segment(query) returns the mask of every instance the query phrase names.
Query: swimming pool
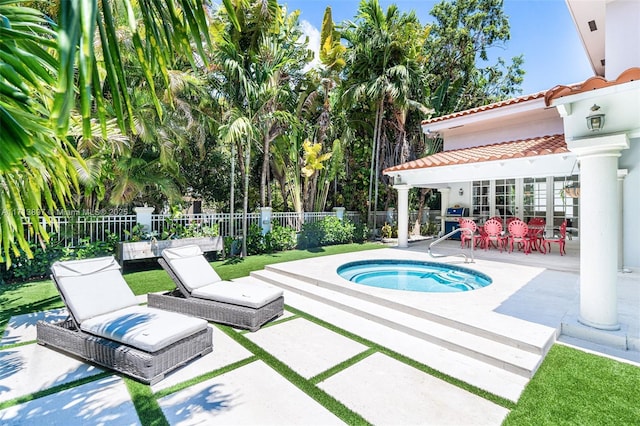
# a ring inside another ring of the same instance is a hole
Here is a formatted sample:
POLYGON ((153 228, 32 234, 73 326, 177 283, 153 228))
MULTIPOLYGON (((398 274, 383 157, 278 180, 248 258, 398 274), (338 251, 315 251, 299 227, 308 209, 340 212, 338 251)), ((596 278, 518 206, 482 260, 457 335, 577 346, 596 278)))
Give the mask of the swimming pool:
POLYGON ((339 275, 348 280, 357 284, 390 289, 423 292, 460 292, 474 290, 485 287, 493 282, 489 276, 467 268, 439 263, 407 260, 394 260, 382 259, 350 262, 339 267, 337 271, 339 275))

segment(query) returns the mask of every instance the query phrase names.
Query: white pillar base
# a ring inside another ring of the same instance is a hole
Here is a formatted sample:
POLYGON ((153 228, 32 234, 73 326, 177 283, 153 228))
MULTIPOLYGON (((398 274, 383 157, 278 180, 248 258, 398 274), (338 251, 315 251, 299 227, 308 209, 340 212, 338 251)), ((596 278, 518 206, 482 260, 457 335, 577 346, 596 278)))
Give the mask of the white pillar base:
POLYGON ((612 331, 620 330, 621 327, 619 323, 609 324, 602 324, 593 322, 583 318, 581 314, 578 318, 578 322, 584 325, 601 330, 612 331))

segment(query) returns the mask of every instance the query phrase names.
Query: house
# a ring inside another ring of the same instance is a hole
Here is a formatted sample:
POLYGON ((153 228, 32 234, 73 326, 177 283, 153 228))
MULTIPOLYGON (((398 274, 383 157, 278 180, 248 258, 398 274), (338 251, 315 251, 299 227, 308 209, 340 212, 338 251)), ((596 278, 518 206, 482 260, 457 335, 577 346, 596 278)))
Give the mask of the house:
POLYGON ((469 215, 480 220, 492 216, 544 217, 548 227, 557 227, 565 218, 580 240, 580 324, 602 330, 619 330, 616 287, 618 271, 623 269, 640 270, 640 264, 640 154, 640 2, 625 0, 565 0, 596 75, 580 84, 559 85, 547 91, 520 97, 424 121, 421 126, 425 133, 437 133, 444 141, 444 152, 386 169, 383 173, 393 178, 398 195, 399 246, 406 246, 408 241, 408 190, 413 187, 437 188, 442 194, 443 218, 449 206, 469 207, 469 215), (580 187, 580 198, 569 198, 564 188, 572 184, 580 187))

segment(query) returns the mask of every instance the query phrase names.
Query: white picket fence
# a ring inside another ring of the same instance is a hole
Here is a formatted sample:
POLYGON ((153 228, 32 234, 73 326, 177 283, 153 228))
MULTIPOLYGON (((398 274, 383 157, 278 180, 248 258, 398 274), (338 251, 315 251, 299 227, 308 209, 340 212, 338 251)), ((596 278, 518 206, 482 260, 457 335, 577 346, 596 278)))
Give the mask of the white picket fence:
MULTIPOLYGON (((137 215, 81 216, 50 216, 50 222, 41 217, 40 223, 46 229, 53 241, 61 242, 67 247, 77 246, 83 241, 93 242, 105 240, 109 234, 116 234, 121 242, 128 239, 127 233, 131 233, 133 228, 137 223, 137 215)), ((172 222, 186 227, 194 222, 207 226, 218 225, 219 236, 240 236, 242 232, 243 213, 237 213, 233 215, 227 213, 204 213, 202 214, 185 214, 177 218, 173 218, 169 215, 157 214, 151 216, 151 231, 160 234, 172 222)), ((327 216, 336 216, 335 212, 306 212, 302 213, 288 212, 273 212, 271 222, 284 227, 289 227, 299 231, 304 223, 316 222, 327 216)), ((25 232, 29 242, 36 243, 38 238, 33 231, 33 227, 25 221, 25 232)), ((260 213, 248 213, 248 226, 254 225, 260 226, 260 213)), ((360 223, 360 214, 356 212, 345 212, 344 217, 355 223, 360 223)))
MULTIPOLYGON (((115 234, 121 242, 128 239, 127 235, 137 223, 137 215, 77 215, 75 216, 50 216, 50 223, 41 217, 41 224, 47 231, 53 240, 62 243, 67 247, 77 246, 84 241, 92 242, 105 240, 109 234, 115 234)), ((219 236, 230 236, 239 237, 242 233, 243 213, 234 213, 233 217, 228 213, 203 213, 201 214, 185 214, 178 218, 173 218, 169 215, 157 214, 151 216, 151 232, 155 231, 159 235, 172 222, 186 227, 194 222, 207 226, 218 224, 219 236)), ((336 212, 272 212, 271 222, 284 227, 290 227, 300 232, 304 223, 316 222, 327 216, 336 216, 336 212)), ((376 215, 377 228, 381 227, 386 223, 397 223, 397 212, 385 211, 370 214, 369 225, 373 224, 373 215, 376 215)), ((344 212, 344 218, 354 223, 360 223, 361 219, 360 212, 344 212)), ((260 213, 248 213, 248 226, 255 225, 260 226, 260 213)), ((25 222, 25 232, 30 242, 37 243, 37 237, 34 233, 31 225, 25 222)), ((411 211, 409 224, 413 224, 417 216, 417 211, 411 211)), ((422 223, 431 220, 429 212, 424 212, 422 223)), ((436 213, 432 211, 431 216, 436 213)))

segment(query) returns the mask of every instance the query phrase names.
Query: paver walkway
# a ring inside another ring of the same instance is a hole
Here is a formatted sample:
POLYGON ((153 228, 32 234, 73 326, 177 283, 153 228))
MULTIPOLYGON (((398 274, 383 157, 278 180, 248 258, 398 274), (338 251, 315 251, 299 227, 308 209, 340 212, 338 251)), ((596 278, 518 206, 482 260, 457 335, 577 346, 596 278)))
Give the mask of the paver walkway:
MULTIPOLYGON (((150 389, 168 422, 173 425, 190 425, 207 423, 279 425, 292 424, 345 424, 343 420, 289 380, 298 376, 315 395, 325 393, 335 398, 363 419, 374 424, 500 424, 509 410, 437 378, 313 322, 287 312, 279 321, 254 333, 232 331, 275 358, 271 365, 214 325, 214 351, 172 373, 150 389), (293 372, 284 375, 277 367, 283 364, 293 372), (180 385, 192 380, 194 384, 180 385)), ((35 315, 24 315, 12 318, 1 345, 26 343, 0 350, 0 404, 10 406, 0 410, 0 425, 32 425, 141 424, 126 384, 127 380, 35 343, 35 322, 43 317, 58 318, 65 312, 57 310, 35 315), (61 385, 80 384, 62 391, 61 385)))

